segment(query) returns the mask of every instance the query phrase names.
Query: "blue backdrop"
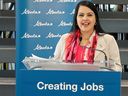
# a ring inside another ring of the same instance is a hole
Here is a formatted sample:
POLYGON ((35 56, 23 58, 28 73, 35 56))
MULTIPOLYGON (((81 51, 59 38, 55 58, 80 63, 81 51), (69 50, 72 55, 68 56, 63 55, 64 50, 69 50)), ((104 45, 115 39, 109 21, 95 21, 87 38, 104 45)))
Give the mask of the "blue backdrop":
POLYGON ((74 9, 76 5, 80 0, 17 0, 17 16, 16 14, 17 22, 16 26, 17 36, 17 62, 20 63, 17 67, 20 68, 24 68, 24 66, 21 61, 27 56, 28 57, 32 55, 32 54, 36 55, 40 57, 49 58, 53 57, 53 52, 54 54, 55 47, 62 34, 69 32, 71 27, 74 13, 74 9))

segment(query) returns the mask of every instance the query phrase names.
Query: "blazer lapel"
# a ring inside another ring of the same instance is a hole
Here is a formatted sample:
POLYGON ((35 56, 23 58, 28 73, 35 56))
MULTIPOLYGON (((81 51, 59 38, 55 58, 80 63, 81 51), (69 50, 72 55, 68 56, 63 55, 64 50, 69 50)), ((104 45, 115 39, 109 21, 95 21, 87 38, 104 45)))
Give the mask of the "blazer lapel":
POLYGON ((106 43, 103 38, 101 35, 101 37, 99 36, 96 49, 97 49, 95 52, 94 60, 98 55, 102 54, 102 52, 101 51, 97 51, 100 50, 104 51, 104 50, 106 46, 106 43))

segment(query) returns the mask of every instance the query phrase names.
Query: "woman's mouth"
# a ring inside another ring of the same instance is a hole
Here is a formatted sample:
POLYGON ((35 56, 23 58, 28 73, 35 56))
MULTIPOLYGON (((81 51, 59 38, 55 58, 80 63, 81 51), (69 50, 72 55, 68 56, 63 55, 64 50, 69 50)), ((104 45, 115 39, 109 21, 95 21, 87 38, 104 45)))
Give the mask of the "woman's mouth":
POLYGON ((82 26, 88 26, 90 24, 88 22, 84 22, 83 21, 82 26))

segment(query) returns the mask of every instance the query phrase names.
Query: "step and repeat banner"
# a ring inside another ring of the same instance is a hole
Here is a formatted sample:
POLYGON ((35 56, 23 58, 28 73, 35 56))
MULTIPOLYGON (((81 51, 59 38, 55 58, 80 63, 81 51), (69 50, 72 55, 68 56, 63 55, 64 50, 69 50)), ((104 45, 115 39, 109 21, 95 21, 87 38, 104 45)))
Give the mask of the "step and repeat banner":
POLYGON ((25 68, 21 61, 22 61, 26 58, 24 57, 29 57, 33 55, 35 55, 39 57, 48 58, 52 58, 53 56, 56 45, 62 34, 69 32, 71 28, 72 24, 73 17, 74 13, 74 9, 76 5, 80 0, 17 0, 17 43, 18 57, 20 58, 16 59, 21 63, 19 66, 19 68, 25 68))
POLYGON ((30 61, 31 58, 35 58, 34 60, 37 58, 39 59, 40 57, 45 58, 52 58, 53 56, 56 45, 62 34, 69 32, 71 28, 74 13, 74 9, 77 3, 83 0, 17 0, 16 3, 16 53, 17 51, 16 58, 16 96, 71 96, 93 96, 91 95, 100 96, 120 96, 120 73, 116 72, 99 72, 93 71, 95 72, 87 71, 76 71, 46 70, 29 70, 31 64, 36 64, 35 62, 39 63, 38 62, 38 61, 30 61))

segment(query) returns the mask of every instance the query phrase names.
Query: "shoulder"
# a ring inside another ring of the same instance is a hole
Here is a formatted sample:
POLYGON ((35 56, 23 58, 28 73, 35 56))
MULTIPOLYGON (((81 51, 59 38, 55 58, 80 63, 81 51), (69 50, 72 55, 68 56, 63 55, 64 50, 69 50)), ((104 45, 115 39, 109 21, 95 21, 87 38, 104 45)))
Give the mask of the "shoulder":
POLYGON ((108 34, 102 34, 98 37, 105 39, 109 41, 110 40, 115 40, 115 39, 112 35, 108 34))
POLYGON ((99 39, 98 40, 102 42, 105 42, 105 44, 109 44, 107 45, 114 43, 116 43, 116 41, 114 37, 115 36, 113 36, 109 34, 101 34, 103 35, 99 35, 99 39))

